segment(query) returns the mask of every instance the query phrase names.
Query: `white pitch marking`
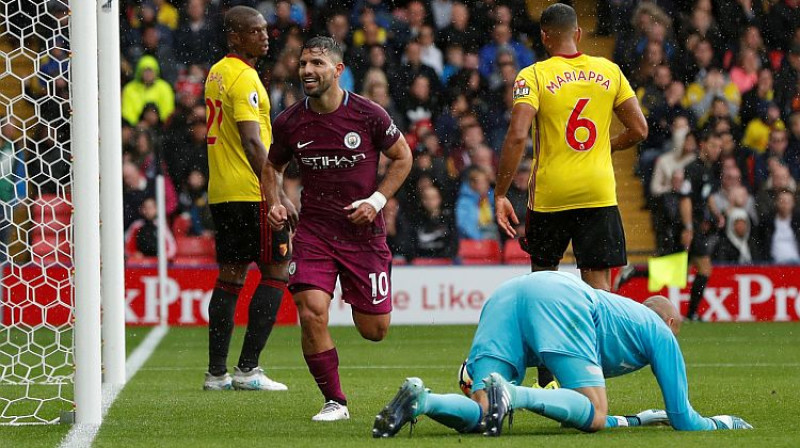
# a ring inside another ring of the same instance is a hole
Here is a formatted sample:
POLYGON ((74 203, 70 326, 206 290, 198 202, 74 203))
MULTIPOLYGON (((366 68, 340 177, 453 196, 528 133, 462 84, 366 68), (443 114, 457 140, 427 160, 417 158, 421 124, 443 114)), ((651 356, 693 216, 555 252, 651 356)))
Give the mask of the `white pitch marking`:
MULTIPOLYGON (((152 329, 138 347, 131 353, 126 362, 126 379, 130 381, 156 349, 161 341, 168 331, 168 326, 157 326, 152 329)), ((83 448, 91 446, 101 426, 94 424, 83 424, 75 423, 60 444, 58 448, 83 448)), ((115 400, 125 385, 117 385, 103 384, 102 394, 102 416, 105 416, 115 400)))

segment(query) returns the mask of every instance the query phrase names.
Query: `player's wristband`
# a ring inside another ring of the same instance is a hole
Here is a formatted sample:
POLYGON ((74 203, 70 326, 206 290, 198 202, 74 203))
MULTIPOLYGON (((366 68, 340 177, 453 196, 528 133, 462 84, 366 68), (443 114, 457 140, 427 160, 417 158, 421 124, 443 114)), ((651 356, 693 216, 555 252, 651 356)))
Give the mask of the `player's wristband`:
POLYGON ((376 212, 380 212, 385 205, 386 205, 387 199, 382 193, 376 191, 368 198, 354 201, 351 205, 352 208, 356 208, 365 202, 374 208, 376 212))

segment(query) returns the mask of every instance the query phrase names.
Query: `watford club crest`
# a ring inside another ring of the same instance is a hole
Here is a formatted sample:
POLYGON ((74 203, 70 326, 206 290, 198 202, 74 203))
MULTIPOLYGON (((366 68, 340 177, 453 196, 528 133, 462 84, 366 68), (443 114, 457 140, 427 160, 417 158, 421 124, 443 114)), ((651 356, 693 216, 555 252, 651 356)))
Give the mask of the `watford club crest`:
POLYGON ((515 81, 514 85, 513 94, 513 99, 517 99, 524 96, 529 95, 530 89, 526 84, 525 79, 520 79, 515 81))

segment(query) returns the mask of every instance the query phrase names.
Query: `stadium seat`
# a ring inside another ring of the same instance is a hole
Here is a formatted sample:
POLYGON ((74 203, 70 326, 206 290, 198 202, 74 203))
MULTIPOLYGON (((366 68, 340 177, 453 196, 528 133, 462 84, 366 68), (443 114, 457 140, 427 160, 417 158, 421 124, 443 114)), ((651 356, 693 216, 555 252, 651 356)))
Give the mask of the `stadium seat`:
POLYGON ((30 207, 30 217, 35 226, 40 226, 49 230, 56 231, 66 228, 70 224, 72 216, 72 205, 66 200, 53 194, 45 194, 34 200, 30 207))
POLYGON ((155 266, 158 264, 158 257, 150 257, 139 255, 133 255, 126 260, 126 266, 148 267, 155 266))
POLYGON ((172 232, 175 237, 184 236, 189 235, 192 223, 190 217, 184 214, 180 214, 174 218, 172 226, 172 232))
POLYGON ((179 237, 176 236, 177 251, 176 258, 207 257, 215 257, 215 241, 213 237, 204 236, 192 237, 183 236, 179 237))
POLYGON ((71 264, 71 245, 65 232, 44 232, 36 231, 32 232, 30 244, 32 255, 32 260, 36 263, 41 263, 45 265, 60 263, 66 265, 71 264))
POLYGON ((452 265, 454 261, 450 258, 416 258, 412 260, 411 265, 416 266, 435 266, 452 265))
POLYGON ((192 266, 203 265, 212 265, 216 264, 216 260, 215 256, 192 256, 188 257, 184 256, 179 256, 171 263, 174 265, 188 265, 192 266))
POLYGON ((476 240, 462 239, 459 243, 459 250, 458 255, 461 259, 461 263, 465 265, 480 265, 499 264, 501 260, 501 255, 499 242, 495 240, 476 240))
POLYGON ((504 245, 503 252, 503 260, 504 264, 517 265, 526 265, 530 264, 530 255, 520 247, 519 240, 515 239, 511 240, 507 240, 504 245))

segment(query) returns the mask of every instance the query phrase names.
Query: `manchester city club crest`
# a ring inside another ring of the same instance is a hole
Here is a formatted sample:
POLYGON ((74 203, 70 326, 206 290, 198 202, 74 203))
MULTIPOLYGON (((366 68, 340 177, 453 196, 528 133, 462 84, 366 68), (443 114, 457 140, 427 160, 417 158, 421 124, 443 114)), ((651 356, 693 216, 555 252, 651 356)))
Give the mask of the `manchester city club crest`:
POLYGON ((351 149, 355 149, 359 147, 361 142, 361 138, 359 134, 355 132, 350 132, 344 136, 344 143, 347 148, 351 149))

